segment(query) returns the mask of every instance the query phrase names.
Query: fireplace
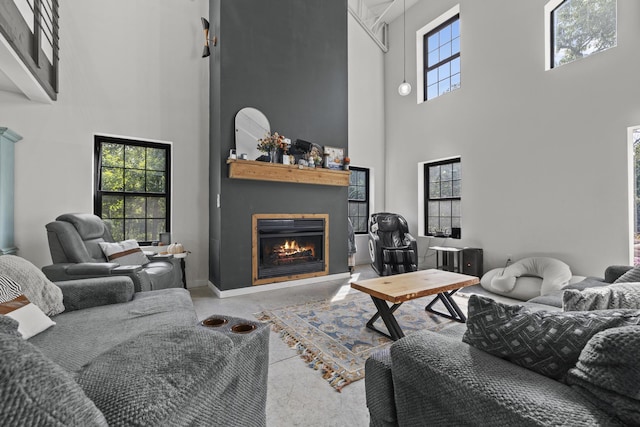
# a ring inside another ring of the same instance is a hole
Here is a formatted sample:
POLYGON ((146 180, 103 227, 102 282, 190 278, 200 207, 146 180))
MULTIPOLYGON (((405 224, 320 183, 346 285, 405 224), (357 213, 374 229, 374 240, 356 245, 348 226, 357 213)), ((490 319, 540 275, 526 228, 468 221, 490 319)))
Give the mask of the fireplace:
POLYGON ((254 214, 253 219, 253 281, 254 285, 318 276, 328 274, 328 214, 254 214))

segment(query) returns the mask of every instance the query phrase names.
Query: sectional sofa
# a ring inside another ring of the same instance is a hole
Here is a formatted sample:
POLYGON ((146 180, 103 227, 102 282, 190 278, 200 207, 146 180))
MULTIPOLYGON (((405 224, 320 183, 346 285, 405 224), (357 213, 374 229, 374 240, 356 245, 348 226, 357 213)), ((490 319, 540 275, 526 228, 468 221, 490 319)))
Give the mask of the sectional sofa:
MULTIPOLYGON (((212 316, 223 321, 204 326, 198 321, 188 290, 176 288, 135 293, 132 280, 125 276, 119 276, 59 282, 55 283, 63 295, 64 312, 49 317, 56 324, 26 340, 17 332, 18 322, 7 316, 0 315, 0 352, 2 359, 0 370, 0 426, 42 425, 55 426, 132 425, 145 426, 172 425, 265 426, 269 328, 260 323, 228 316, 212 316)), ((0 261, 0 275, 5 274, 4 264, 0 261)), ((36 268, 24 261, 19 261, 26 268, 36 268)), ((41 272, 37 280, 47 280, 41 272)), ((24 276, 17 279, 24 283, 24 276)))
MULTIPOLYGON (((631 309, 584 312, 562 312, 564 289, 552 294, 513 306, 501 304, 484 297, 472 296, 469 301, 469 319, 467 325, 460 324, 438 333, 424 331, 410 335, 394 343, 391 348, 374 354, 366 362, 365 388, 371 426, 443 426, 447 425, 466 426, 488 425, 497 426, 601 426, 640 425, 640 371, 637 356, 640 346, 640 311, 631 309), (584 339, 579 344, 553 347, 551 336, 558 331, 584 339), (591 324, 601 321, 616 325, 591 337, 579 337, 591 324), (557 350, 561 353, 573 351, 574 360, 563 368, 552 353, 557 350), (566 330, 557 320, 570 322, 577 317, 581 326, 566 330), (541 356, 539 360, 528 351, 518 349, 532 346, 541 356), (491 322, 501 323, 500 328, 490 329, 491 322)), ((631 267, 614 266, 607 269, 604 279, 590 278, 569 287, 580 293, 592 287, 606 293, 614 281, 631 267)))

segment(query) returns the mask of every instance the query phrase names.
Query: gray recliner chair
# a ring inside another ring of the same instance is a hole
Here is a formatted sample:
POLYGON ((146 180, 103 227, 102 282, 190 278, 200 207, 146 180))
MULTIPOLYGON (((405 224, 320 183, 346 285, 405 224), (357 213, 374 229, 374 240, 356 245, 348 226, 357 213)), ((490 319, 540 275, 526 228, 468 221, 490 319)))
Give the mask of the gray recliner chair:
POLYGON ((149 262, 143 265, 135 266, 128 265, 124 266, 112 262, 108 262, 99 245, 100 242, 114 242, 109 227, 100 217, 92 214, 74 213, 60 215, 55 221, 46 225, 49 247, 53 263, 41 269, 51 281, 59 281, 118 275, 130 276, 133 281, 136 292, 155 290, 169 288, 182 287, 182 272, 179 259, 175 259, 172 255, 166 256, 152 256, 149 262))

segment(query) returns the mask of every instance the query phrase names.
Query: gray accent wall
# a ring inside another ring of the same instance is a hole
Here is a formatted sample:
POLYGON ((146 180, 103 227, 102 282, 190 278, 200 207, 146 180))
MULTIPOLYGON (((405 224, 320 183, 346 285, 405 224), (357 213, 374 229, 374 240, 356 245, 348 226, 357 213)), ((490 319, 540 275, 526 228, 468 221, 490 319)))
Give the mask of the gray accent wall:
POLYGON ((210 64, 211 127, 210 132, 210 281, 222 291, 251 286, 251 218, 254 213, 329 213, 329 274, 347 272, 347 187, 229 179, 226 161, 230 148, 234 147, 234 117, 241 108, 249 106, 259 109, 269 118, 271 129, 293 140, 301 139, 319 144, 343 148, 348 152, 347 17, 346 0, 237 0, 229 1, 211 0, 210 7, 212 29, 219 37, 218 47, 212 49, 210 64), (220 194, 220 208, 216 203, 220 194))

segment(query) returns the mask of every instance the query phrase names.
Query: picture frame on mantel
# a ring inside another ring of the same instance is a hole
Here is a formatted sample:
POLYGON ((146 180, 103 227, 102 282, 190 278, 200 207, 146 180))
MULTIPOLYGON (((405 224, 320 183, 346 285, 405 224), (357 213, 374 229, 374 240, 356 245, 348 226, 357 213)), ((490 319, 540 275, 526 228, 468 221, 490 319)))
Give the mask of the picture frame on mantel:
POLYGON ((343 170, 344 156, 344 149, 335 147, 328 146, 324 146, 324 154, 326 158, 326 163, 325 167, 331 169, 343 170))

